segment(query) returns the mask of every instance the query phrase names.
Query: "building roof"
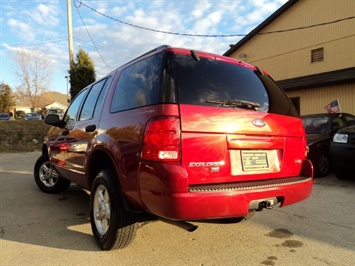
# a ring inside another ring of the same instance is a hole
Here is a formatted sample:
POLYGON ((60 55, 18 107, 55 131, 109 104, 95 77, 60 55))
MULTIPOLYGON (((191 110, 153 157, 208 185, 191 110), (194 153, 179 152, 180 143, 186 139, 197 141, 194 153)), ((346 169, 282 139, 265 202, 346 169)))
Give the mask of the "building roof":
POLYGON ((59 109, 66 110, 67 106, 57 102, 54 102, 44 107, 47 109, 59 109))
MULTIPOLYGON (((44 101, 41 107, 44 107, 53 103, 56 102, 62 105, 63 106, 68 106, 67 97, 67 95, 65 94, 53 91, 49 91, 44 93, 44 101)), ((31 105, 30 101, 27 99, 25 100, 18 100, 16 103, 17 106, 26 106, 30 107, 31 105)))
POLYGON ((235 51, 241 47, 256 35, 275 20, 287 10, 300 0, 290 0, 287 2, 276 11, 270 16, 255 28, 237 43, 235 45, 231 45, 231 48, 222 55, 226 56, 229 56, 235 52, 235 51))
POLYGON ((67 95, 65 94, 53 91, 49 91, 51 92, 45 92, 46 98, 50 100, 50 102, 57 102, 64 106, 68 106, 67 95))

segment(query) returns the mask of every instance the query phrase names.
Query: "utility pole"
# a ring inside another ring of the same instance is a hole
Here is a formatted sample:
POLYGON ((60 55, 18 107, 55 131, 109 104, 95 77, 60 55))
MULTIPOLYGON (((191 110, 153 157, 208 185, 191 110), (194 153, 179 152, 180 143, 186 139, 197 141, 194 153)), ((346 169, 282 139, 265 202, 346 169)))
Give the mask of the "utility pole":
MULTIPOLYGON (((69 56, 69 72, 70 74, 74 63, 74 53, 73 42, 72 23, 72 19, 71 4, 71 0, 67 0, 67 15, 68 33, 68 38, 69 56)), ((68 87, 68 76, 66 76, 67 82, 67 101, 69 104, 68 87)))
POLYGON ((69 62, 70 70, 72 69, 72 65, 74 61, 74 54, 73 41, 72 24, 72 19, 71 4, 71 0, 67 0, 67 15, 68 33, 68 37, 69 55, 69 62))

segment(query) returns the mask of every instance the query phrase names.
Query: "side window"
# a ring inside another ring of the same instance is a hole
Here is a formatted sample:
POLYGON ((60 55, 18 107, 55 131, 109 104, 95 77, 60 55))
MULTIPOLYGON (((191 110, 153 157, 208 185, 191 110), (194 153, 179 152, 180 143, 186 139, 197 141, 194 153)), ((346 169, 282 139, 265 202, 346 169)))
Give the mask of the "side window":
POLYGON ((114 94, 111 108, 111 112, 115 112, 139 107, 158 103, 161 66, 162 62, 162 54, 158 54, 138 62, 135 64, 123 70, 119 80, 114 94))
POLYGON ((335 133, 338 130, 345 125, 344 124, 344 123, 340 117, 337 117, 333 119, 331 126, 331 131, 335 133))
POLYGON ((345 114, 343 115, 347 122, 347 124, 348 126, 355 125, 355 117, 351 115, 345 114))
POLYGON ((66 123, 68 124, 72 123, 76 121, 77 115, 79 111, 79 109, 84 98, 87 93, 88 89, 88 87, 84 89, 75 97, 75 98, 69 107, 66 113, 65 118, 66 123))
POLYGON ((95 108, 93 117, 96 117, 99 112, 101 109, 101 107, 103 102, 103 98, 109 85, 111 80, 111 75, 106 81, 103 88, 100 93, 99 97, 97 101, 96 106, 95 108))
MULTIPOLYGON (((106 82, 107 83, 108 83, 106 78, 102 80, 93 85, 87 96, 81 112, 79 120, 81 120, 80 121, 89 119, 93 117, 94 117, 95 112, 94 111, 96 110, 97 104, 100 98, 99 96, 104 94, 103 92, 102 94, 102 89, 106 82)), ((106 89, 107 85, 103 88, 106 89)), ((102 95, 101 100, 102 102, 102 99, 102 95)), ((101 102, 100 103, 101 106, 101 102)))

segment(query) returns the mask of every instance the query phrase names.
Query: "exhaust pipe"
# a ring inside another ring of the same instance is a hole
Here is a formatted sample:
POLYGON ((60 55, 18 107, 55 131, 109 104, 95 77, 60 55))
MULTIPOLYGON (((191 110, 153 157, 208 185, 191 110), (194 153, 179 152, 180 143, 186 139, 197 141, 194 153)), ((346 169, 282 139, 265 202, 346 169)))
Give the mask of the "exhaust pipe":
POLYGON ((184 221, 176 221, 167 219, 160 217, 158 217, 159 220, 166 223, 179 227, 189 232, 192 232, 194 231, 199 227, 191 223, 184 221))

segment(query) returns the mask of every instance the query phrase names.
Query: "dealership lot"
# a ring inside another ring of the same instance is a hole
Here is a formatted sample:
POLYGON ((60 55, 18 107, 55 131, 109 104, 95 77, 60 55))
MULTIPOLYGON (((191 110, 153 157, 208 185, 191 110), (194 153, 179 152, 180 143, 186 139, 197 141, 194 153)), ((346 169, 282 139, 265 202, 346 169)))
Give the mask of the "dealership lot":
POLYGON ((295 205, 257 213, 253 219, 248 222, 224 224, 195 222, 200 227, 194 232, 190 233, 179 228, 159 221, 149 223, 138 230, 136 240, 127 249, 105 252, 98 249, 91 232, 88 209, 89 194, 73 184, 65 193, 58 195, 48 195, 40 192, 34 182, 32 171, 39 152, 0 155, 0 265, 166 265, 335 265, 352 265, 355 261, 355 181, 337 180, 332 173, 324 178, 315 178, 311 197, 305 201, 295 205))

